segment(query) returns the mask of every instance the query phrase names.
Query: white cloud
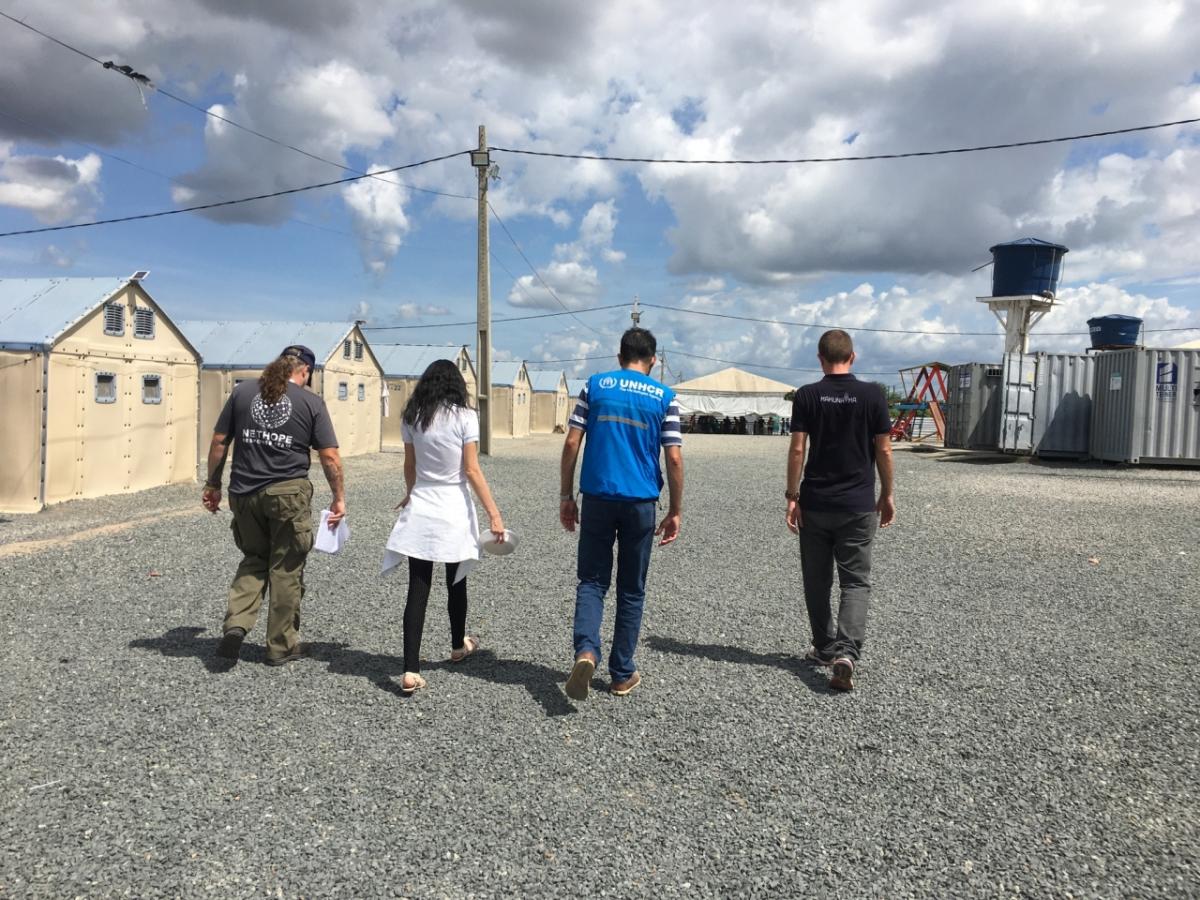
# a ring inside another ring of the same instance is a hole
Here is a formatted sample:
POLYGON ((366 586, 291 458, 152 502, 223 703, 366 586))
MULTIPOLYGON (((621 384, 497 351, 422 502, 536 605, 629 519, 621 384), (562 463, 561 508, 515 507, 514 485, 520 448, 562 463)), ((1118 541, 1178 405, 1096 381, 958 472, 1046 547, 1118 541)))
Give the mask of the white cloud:
POLYGON ((402 320, 411 320, 428 317, 448 316, 451 310, 442 306, 430 304, 404 303, 395 308, 397 317, 402 320))
MULTIPOLYGON (((397 254, 400 244, 411 226, 403 208, 407 198, 407 189, 386 175, 379 178, 367 178, 352 183, 342 189, 343 198, 353 217, 356 231, 360 237, 364 261, 368 271, 379 276, 386 269, 388 262, 397 254)), ((384 167, 374 165, 366 171, 373 173, 381 171, 384 167)))
POLYGON ((100 189, 101 158, 92 152, 76 160, 59 155, 58 157, 14 154, 11 144, 0 143, 0 204, 28 211, 42 224, 54 225, 92 212, 101 199, 100 189))
POLYGON ((519 276, 508 295, 507 300, 511 306, 545 309, 581 308, 597 297, 600 291, 598 272, 593 266, 576 260, 557 260, 540 270, 541 279, 531 275, 519 276))

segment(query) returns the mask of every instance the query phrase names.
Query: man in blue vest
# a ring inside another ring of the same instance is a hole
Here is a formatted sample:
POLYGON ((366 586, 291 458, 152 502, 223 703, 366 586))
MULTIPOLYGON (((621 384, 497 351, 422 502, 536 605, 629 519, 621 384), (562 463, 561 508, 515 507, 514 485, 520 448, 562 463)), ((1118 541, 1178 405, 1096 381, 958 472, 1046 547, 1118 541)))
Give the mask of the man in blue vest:
POLYGON ((624 697, 642 681, 633 659, 638 642, 653 535, 661 535, 660 546, 674 542, 680 531, 683 488, 682 441, 679 414, 673 390, 649 377, 656 360, 656 340, 650 331, 634 327, 623 333, 618 359, 620 369, 591 376, 582 390, 570 420, 561 461, 560 522, 571 533, 580 525, 577 570, 578 581, 574 622, 575 662, 565 690, 573 700, 586 700, 593 672, 601 659, 600 634, 604 597, 612 581, 613 545, 617 545, 616 612, 609 666, 612 694, 624 697), (664 482, 659 464, 660 447, 665 456, 670 507, 660 525, 655 530, 656 505, 664 482), (576 462, 586 435, 586 445, 580 478, 581 512, 573 492, 576 462))

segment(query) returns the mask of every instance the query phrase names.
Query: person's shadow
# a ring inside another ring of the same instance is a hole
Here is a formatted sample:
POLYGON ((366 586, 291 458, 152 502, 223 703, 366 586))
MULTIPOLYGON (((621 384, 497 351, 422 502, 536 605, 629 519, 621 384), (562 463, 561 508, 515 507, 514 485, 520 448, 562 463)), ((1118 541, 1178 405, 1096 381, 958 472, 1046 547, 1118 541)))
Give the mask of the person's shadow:
MULTIPOLYGON (((522 686, 549 717, 571 714, 576 711, 561 689, 565 675, 547 666, 522 660, 498 658, 492 651, 483 649, 461 663, 437 662, 424 664, 423 671, 445 670, 497 684, 522 686)), ((410 699, 400 688, 404 669, 402 656, 376 653, 355 649, 338 642, 308 642, 308 658, 325 664, 332 674, 364 678, 380 689, 403 699, 410 699)), ((128 644, 130 648, 154 650, 169 658, 197 658, 211 674, 230 672, 239 661, 225 659, 215 654, 219 637, 202 636, 207 629, 193 626, 182 626, 171 629, 160 637, 135 639, 128 644)), ((265 648, 248 642, 243 644, 240 659, 242 663, 264 663, 265 648)))
POLYGON ((685 642, 670 638, 650 635, 645 638, 645 645, 660 652, 708 659, 712 661, 777 668, 795 675, 813 692, 819 694, 837 694, 829 686, 827 677, 819 672, 818 667, 795 655, 784 653, 758 653, 734 646, 685 642))

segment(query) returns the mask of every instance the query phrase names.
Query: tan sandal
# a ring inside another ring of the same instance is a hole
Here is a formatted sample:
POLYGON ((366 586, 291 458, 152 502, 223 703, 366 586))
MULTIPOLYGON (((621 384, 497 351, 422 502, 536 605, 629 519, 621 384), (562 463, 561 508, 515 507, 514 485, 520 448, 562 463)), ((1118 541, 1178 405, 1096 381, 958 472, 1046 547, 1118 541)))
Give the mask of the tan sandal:
POLYGON ((402 693, 406 696, 411 696, 415 691, 425 688, 427 684, 424 678, 419 673, 405 672, 403 675, 400 688, 402 693), (412 680, 412 685, 408 686, 406 682, 412 680))
POLYGON ((457 650, 452 650, 450 657, 451 663, 459 663, 474 653, 479 649, 480 643, 478 638, 473 636, 465 636, 463 647, 457 650))

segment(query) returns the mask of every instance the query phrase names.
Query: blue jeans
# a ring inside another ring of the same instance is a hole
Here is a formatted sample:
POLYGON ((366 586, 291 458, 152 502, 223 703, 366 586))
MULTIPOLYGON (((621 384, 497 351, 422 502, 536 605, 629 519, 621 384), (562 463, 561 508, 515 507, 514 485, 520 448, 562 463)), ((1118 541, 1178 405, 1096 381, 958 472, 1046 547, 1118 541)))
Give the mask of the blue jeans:
POLYGON ((638 641, 645 597, 645 585, 655 527, 656 500, 612 501, 585 496, 582 503, 577 568, 578 580, 574 625, 574 647, 576 656, 585 651, 593 653, 598 663, 602 659, 600 636, 604 599, 612 580, 613 544, 617 543, 617 602, 609 670, 613 681, 623 681, 632 676, 636 670, 633 657, 638 641))

